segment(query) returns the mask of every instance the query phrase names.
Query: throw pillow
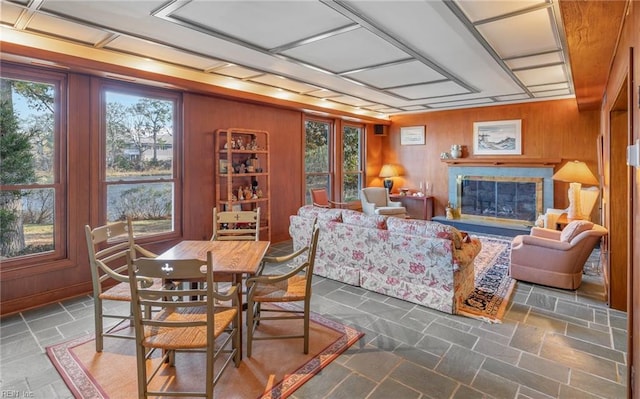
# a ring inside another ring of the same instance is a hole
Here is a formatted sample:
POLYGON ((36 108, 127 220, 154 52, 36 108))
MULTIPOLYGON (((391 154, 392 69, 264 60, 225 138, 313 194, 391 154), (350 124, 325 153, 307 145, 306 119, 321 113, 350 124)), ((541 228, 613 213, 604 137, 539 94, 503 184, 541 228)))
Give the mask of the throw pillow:
POLYGON ((584 220, 574 220, 569 223, 561 232, 560 240, 563 242, 569 242, 581 233, 585 231, 591 230, 594 224, 592 222, 584 220))

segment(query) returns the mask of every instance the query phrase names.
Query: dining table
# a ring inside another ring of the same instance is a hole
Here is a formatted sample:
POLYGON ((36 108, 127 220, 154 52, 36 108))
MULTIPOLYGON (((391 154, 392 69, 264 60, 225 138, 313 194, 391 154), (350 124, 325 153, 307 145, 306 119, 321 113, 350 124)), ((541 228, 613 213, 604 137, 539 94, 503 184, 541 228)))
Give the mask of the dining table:
MULTIPOLYGON (((200 240, 184 240, 159 255, 156 259, 163 260, 174 260, 197 259, 207 263, 207 253, 212 252, 212 270, 214 274, 214 281, 231 281, 238 286, 238 301, 242 305, 242 276, 247 275, 251 276, 257 274, 263 259, 270 245, 270 241, 222 241, 200 240), (231 280, 226 279, 230 276, 231 280)), ((243 317, 241 312, 238 332, 242 338, 243 317)), ((242 344, 238 349, 242 359, 242 344)))

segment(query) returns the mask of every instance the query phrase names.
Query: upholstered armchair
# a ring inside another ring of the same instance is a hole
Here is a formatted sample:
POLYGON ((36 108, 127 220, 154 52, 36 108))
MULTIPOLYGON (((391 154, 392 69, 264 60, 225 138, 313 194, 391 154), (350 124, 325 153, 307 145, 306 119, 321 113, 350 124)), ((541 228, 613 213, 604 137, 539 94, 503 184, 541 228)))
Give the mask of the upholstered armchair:
POLYGON ((569 223, 562 231, 533 227, 529 235, 520 235, 515 237, 512 242, 511 253, 511 261, 509 271, 511 277, 515 279, 559 288, 575 290, 581 285, 584 264, 602 237, 607 234, 607 229, 589 221, 577 220, 569 223))
POLYGON ((383 187, 369 187, 361 189, 361 203, 363 212, 368 215, 381 215, 401 217, 406 217, 406 208, 399 202, 395 202, 390 200, 387 189, 383 187))

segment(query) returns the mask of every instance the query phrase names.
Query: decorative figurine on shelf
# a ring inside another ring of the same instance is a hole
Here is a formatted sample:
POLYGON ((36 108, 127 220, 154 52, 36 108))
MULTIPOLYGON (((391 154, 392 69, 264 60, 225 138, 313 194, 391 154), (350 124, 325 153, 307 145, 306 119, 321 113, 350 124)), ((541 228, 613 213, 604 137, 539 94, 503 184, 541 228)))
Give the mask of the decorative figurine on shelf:
POLYGON ((242 187, 241 186, 238 190, 238 200, 242 201, 243 199, 244 201, 244 191, 242 187))
POLYGON ((252 192, 248 185, 247 187, 244 188, 244 198, 247 200, 252 198, 252 192))
POLYGON ((251 150, 258 150, 257 141, 255 137, 254 136, 248 146, 248 149, 251 150))
POLYGON ((261 198, 263 197, 263 193, 261 189, 258 189, 256 192, 257 198, 261 198))
POLYGON ((241 165, 240 163, 239 169, 239 173, 245 173, 246 171, 246 167, 244 163, 242 163, 241 165))
POLYGON ((446 212, 446 219, 450 220, 453 219, 454 219, 454 210, 450 202, 448 202, 445 210, 446 212))

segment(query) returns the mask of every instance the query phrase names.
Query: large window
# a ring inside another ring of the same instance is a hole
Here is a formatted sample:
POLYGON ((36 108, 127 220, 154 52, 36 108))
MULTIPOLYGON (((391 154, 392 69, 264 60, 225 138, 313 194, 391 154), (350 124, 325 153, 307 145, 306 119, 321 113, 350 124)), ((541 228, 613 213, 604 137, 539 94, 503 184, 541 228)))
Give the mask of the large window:
POLYGON ((316 119, 306 119, 305 124, 305 163, 306 203, 311 203, 309 188, 325 188, 329 194, 330 198, 343 202, 358 201, 360 191, 363 185, 364 175, 363 149, 364 127, 360 125, 350 124, 341 124, 342 128, 341 134, 334 135, 334 123, 328 120, 316 119))
POLYGON ((103 166, 102 181, 106 219, 110 222, 132 217, 137 236, 171 233, 175 231, 178 187, 176 154, 178 110, 178 97, 170 94, 150 92, 131 92, 107 87, 104 93, 103 166))
POLYGON ((343 128, 342 143, 342 201, 346 202, 359 200, 359 193, 363 186, 364 169, 363 166, 363 144, 364 130, 362 126, 346 125, 343 128))
POLYGON ((14 258, 33 257, 60 257, 64 256, 66 226, 65 203, 64 143, 60 131, 60 117, 65 111, 59 108, 65 103, 60 97, 66 82, 62 76, 39 72, 23 67, 17 69, 11 66, 3 66, 0 88, 0 258, 5 262, 14 258))
POLYGON ((333 123, 326 121, 309 119, 305 121, 305 164, 306 202, 311 203, 309 189, 314 188, 326 188, 328 193, 331 193, 331 172, 330 168, 331 164, 330 150, 332 142, 333 123))

